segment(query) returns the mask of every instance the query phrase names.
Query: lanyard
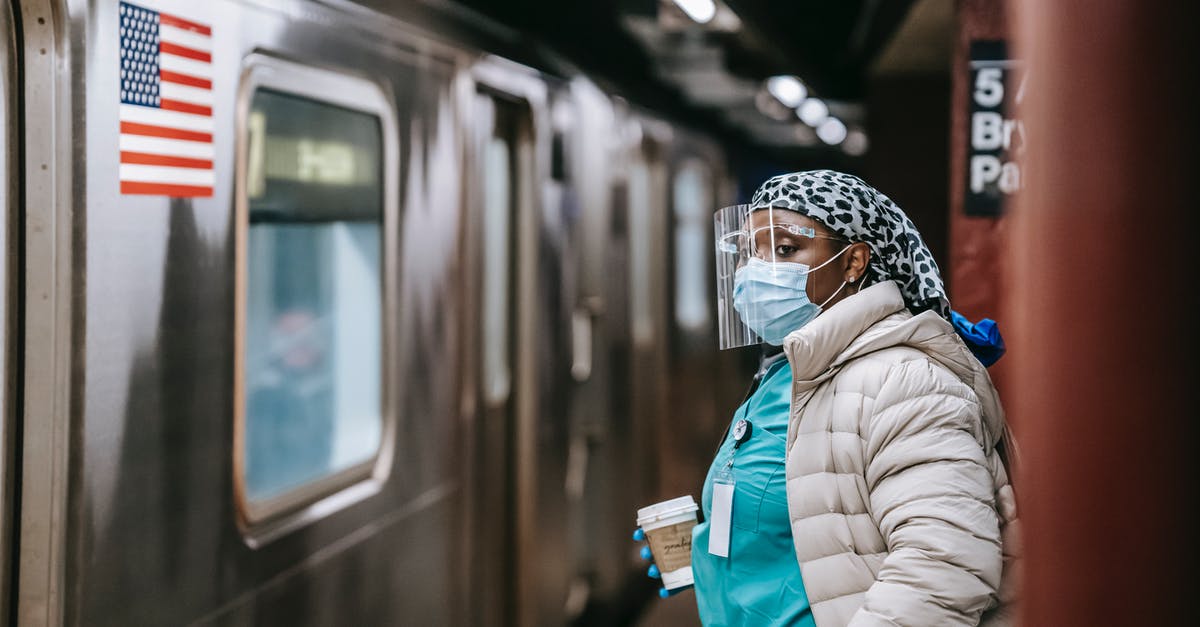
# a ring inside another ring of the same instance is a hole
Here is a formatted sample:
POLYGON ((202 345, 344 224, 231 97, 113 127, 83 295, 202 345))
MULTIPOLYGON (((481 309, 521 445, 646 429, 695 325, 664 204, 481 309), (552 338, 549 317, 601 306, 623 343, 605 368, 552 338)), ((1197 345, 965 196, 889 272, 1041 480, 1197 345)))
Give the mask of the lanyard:
MULTIPOLYGON (((772 355, 764 356, 761 361, 758 371, 755 374, 747 391, 738 407, 742 406, 749 402, 767 374, 774 365, 780 361, 786 359, 786 355, 782 351, 772 355)), ((720 452, 720 448, 726 439, 730 434, 730 430, 735 426, 732 422, 727 427, 717 444, 717 448, 714 452, 714 459, 720 452)), ((750 408, 747 407, 747 414, 750 408)))
MULTIPOLYGON (((740 446, 749 440, 753 432, 753 423, 743 416, 730 427, 734 442, 724 466, 713 475, 711 510, 709 521, 709 551, 713 556, 729 558, 729 547, 731 535, 731 526, 735 481, 732 470, 736 453, 740 446)), ((760 382, 764 369, 755 378, 756 385, 760 382)))

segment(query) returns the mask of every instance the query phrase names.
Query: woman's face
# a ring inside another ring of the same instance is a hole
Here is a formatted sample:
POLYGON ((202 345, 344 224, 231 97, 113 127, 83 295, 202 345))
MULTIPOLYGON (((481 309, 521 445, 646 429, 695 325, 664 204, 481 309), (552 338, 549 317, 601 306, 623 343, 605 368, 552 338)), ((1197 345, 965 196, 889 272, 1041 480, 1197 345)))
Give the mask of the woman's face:
POLYGON ((810 301, 817 304, 828 302, 826 308, 856 291, 844 288, 838 292, 843 282, 851 277, 858 279, 864 273, 870 249, 863 243, 851 244, 815 220, 790 210, 761 210, 750 213, 750 231, 754 236, 755 255, 768 261, 799 263, 814 269, 838 255, 833 261, 811 272, 808 276, 806 291, 810 301), (815 237, 794 233, 795 230, 812 233, 815 237))

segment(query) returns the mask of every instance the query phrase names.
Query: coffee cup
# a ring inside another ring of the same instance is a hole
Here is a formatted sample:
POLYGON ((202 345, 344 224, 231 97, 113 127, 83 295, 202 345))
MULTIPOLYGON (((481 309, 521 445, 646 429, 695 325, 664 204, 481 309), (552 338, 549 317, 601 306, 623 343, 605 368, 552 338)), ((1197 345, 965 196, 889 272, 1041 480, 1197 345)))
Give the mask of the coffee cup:
POLYGON ((692 496, 688 495, 654 504, 638 510, 637 524, 642 528, 649 543, 650 549, 662 578, 663 587, 669 590, 692 585, 691 548, 693 530, 697 523, 698 507, 692 496))

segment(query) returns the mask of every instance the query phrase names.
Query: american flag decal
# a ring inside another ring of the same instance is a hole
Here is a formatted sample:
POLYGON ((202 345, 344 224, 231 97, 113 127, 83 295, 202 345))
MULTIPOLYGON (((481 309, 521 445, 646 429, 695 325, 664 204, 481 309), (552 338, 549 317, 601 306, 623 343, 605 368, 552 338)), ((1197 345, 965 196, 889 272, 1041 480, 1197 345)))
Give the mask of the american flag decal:
POLYGON ((211 37, 210 27, 193 21, 121 1, 119 9, 120 51, 120 153, 119 176, 121 193, 190 197, 212 197, 215 179, 213 143, 211 37))

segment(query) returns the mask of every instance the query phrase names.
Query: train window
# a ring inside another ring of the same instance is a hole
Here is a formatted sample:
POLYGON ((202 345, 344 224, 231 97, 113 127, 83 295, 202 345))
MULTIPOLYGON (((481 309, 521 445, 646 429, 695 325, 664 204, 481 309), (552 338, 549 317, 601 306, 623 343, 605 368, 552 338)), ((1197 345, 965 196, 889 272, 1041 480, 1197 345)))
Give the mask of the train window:
POLYGON ((708 271, 711 254, 708 247, 709 217, 713 210, 709 185, 712 178, 708 169, 701 161, 693 159, 685 162, 676 173, 673 183, 674 218, 675 290, 675 322, 683 331, 705 331, 710 323, 712 309, 708 301, 708 271))
POLYGON ((638 159, 632 164, 628 173, 628 185, 629 239, 632 335, 636 343, 643 344, 653 340, 654 332, 653 305, 653 278, 655 274, 652 267, 653 251, 657 244, 654 240, 653 221, 652 185, 650 168, 644 160, 638 159))
MULTIPOLYGON (((385 216, 393 193, 384 187, 388 156, 381 92, 369 83, 336 75, 321 96, 261 83, 250 91, 244 117, 240 258, 238 404, 237 430, 240 507, 251 522, 310 502, 369 475, 383 442, 385 361, 385 216), (381 109, 373 112, 342 90, 352 88, 375 95, 381 109), (339 94, 348 100, 330 103, 328 94, 339 94)), ((329 73, 313 71, 316 84, 329 73)))
POLYGON ((500 135, 493 135, 487 142, 484 152, 484 198, 483 233, 484 259, 482 300, 484 309, 483 350, 484 395, 489 404, 501 403, 508 399, 511 386, 510 353, 510 264, 511 220, 513 212, 512 167, 512 148, 507 138, 500 135))

